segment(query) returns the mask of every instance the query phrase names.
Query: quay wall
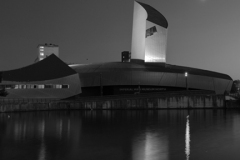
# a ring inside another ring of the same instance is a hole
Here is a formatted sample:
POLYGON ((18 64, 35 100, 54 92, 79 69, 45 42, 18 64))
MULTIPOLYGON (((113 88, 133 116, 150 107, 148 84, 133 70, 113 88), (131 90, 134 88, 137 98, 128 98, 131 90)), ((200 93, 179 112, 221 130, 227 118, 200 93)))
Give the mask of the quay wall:
POLYGON ((10 100, 6 101, 0 100, 0 112, 7 112, 30 111, 55 110, 88 110, 99 109, 97 110, 106 109, 112 110, 117 109, 190 109, 201 108, 205 109, 210 108, 229 108, 227 107, 224 95, 170 95, 166 96, 144 96, 130 97, 126 96, 122 97, 99 97, 85 98, 74 100, 60 100, 62 101, 54 100, 17 100, 19 101, 14 100, 10 100))

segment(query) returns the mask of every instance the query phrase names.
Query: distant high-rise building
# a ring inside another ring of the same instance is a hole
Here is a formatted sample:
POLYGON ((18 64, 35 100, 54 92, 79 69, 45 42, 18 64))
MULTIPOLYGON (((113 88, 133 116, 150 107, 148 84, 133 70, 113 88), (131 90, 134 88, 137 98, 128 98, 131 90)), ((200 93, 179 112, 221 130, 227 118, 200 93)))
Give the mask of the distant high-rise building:
POLYGON ((55 54, 58 58, 59 56, 59 46, 54 44, 49 44, 45 43, 47 44, 42 44, 38 45, 38 56, 36 61, 40 61, 49 56, 52 54, 55 54))

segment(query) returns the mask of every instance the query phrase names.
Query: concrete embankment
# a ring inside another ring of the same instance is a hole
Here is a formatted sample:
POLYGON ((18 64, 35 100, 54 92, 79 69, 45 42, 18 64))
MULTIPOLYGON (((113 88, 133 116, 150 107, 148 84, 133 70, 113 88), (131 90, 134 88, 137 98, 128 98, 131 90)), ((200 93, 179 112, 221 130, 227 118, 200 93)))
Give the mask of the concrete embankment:
POLYGON ((80 98, 72 100, 62 100, 60 101, 51 99, 51 100, 47 99, 37 100, 20 100, 22 99, 14 100, 0 100, 0 112, 30 111, 53 110, 65 110, 69 109, 73 110, 82 109, 183 109, 206 108, 204 109, 211 108, 228 108, 225 100, 224 95, 208 94, 200 92, 188 92, 180 93, 173 92, 175 93, 164 93, 147 94, 129 95, 113 96, 91 97, 80 98))

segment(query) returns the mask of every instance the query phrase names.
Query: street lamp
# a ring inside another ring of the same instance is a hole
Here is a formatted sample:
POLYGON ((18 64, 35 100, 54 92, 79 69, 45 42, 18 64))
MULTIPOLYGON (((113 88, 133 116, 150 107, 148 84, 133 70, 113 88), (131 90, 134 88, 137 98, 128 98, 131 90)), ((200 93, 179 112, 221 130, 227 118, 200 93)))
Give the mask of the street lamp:
POLYGON ((188 85, 187 80, 188 76, 188 72, 185 72, 186 85, 186 90, 188 90, 188 85))

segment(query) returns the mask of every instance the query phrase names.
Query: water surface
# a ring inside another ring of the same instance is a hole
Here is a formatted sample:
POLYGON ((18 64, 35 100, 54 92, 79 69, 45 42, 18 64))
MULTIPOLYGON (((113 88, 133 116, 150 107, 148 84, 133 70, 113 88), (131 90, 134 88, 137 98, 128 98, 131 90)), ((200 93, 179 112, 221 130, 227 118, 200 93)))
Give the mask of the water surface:
POLYGON ((0 113, 0 160, 23 160, 27 159, 38 160, 92 160, 96 159, 113 160, 204 160, 213 159, 224 160, 228 159, 235 160, 240 160, 240 110, 209 110, 171 110, 129 111, 55 111, 34 112, 6 113, 0 113))

